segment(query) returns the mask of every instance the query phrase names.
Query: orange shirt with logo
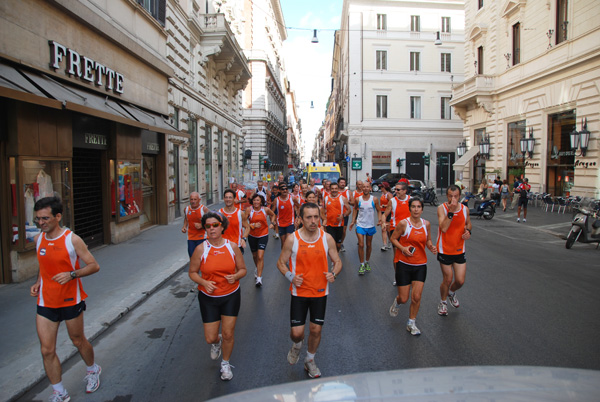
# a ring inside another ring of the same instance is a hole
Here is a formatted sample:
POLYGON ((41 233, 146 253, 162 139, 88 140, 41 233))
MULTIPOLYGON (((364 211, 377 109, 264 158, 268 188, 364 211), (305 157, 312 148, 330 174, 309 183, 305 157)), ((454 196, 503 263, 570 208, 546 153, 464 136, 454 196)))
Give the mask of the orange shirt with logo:
POLYGON ((277 211, 277 223, 280 228, 289 226, 294 224, 294 206, 292 198, 289 194, 287 200, 282 200, 279 196, 275 200, 275 204, 277 211))
POLYGON ((416 248, 412 256, 407 256, 402 253, 400 249, 395 249, 394 262, 402 261, 404 263, 408 265, 422 265, 427 263, 427 257, 425 249, 428 235, 425 222, 421 217, 421 225, 417 227, 413 225, 408 218, 404 220, 407 222, 407 227, 404 233, 399 237, 399 243, 404 247, 412 246, 416 248))
POLYGON ((269 228, 267 222, 267 217, 264 207, 257 211, 251 208, 250 213, 248 218, 251 225, 254 224, 259 223, 262 225, 258 228, 253 228, 251 227, 249 235, 255 237, 262 237, 267 236, 269 232, 269 228))
POLYGON ((301 238, 300 231, 293 232, 294 243, 289 261, 290 271, 295 275, 303 274, 303 281, 302 285, 297 287, 292 283, 290 289, 292 295, 303 297, 320 297, 328 295, 329 291, 329 283, 324 275, 328 270, 328 247, 325 232, 319 228, 319 237, 313 242, 308 242, 301 238))
POLYGON ((38 298, 38 305, 43 307, 58 308, 73 306, 88 298, 82 287, 81 279, 77 278, 62 285, 51 279, 58 273, 78 270, 80 267, 78 257, 72 242, 72 233, 69 229, 65 229, 61 235, 54 239, 48 239, 45 232, 40 234, 36 245, 36 251, 40 269, 39 274, 41 276, 39 293, 38 298))
POLYGON ((391 219, 390 223, 391 227, 390 230, 393 230, 400 221, 409 217, 410 216, 410 212, 408 203, 410 199, 410 196, 406 196, 405 200, 399 200, 397 197, 393 197, 389 202, 392 206, 391 213, 391 219))
POLYGON ((242 223, 242 210, 239 208, 235 208, 234 212, 226 212, 225 208, 219 209, 219 213, 227 217, 229 223, 227 229, 223 232, 222 237, 226 239, 239 246, 240 246, 241 242, 243 226, 242 223))
POLYGON ((326 226, 338 227, 343 226, 344 222, 339 220, 340 215, 343 215, 344 207, 343 197, 339 193, 337 197, 329 196, 325 198, 325 202, 326 214, 327 219, 326 226))
POLYGON ((236 291, 239 287, 239 280, 231 284, 225 279, 225 275, 232 275, 236 273, 235 254, 229 241, 225 239, 225 243, 219 247, 215 247, 208 241, 203 242, 204 250, 200 265, 200 271, 202 278, 208 281, 215 281, 216 290, 211 295, 207 292, 204 286, 199 285, 198 290, 211 297, 219 297, 226 296, 236 291))
MULTIPOLYGON (((463 204, 460 204, 460 210, 454 214, 448 230, 444 233, 439 229, 438 230, 437 249, 440 254, 455 255, 459 255, 465 252, 465 241, 462 237, 465 231, 466 222, 469 211, 463 204)), ((447 216, 448 210, 445 202, 442 206, 447 216)))
POLYGON ((195 228, 195 223, 201 223, 201 219, 204 214, 204 206, 201 204, 198 208, 194 209, 189 206, 185 207, 185 215, 187 219, 188 225, 187 233, 188 237, 188 240, 199 240, 206 238, 205 228, 199 229, 195 228))

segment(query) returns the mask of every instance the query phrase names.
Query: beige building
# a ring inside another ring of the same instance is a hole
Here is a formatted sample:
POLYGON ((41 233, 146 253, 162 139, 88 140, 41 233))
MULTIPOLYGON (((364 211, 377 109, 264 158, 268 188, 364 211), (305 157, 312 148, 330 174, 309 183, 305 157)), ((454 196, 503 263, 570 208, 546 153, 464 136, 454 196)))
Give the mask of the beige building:
POLYGON ((296 101, 296 96, 295 92, 291 87, 290 83, 286 78, 285 82, 286 94, 286 109, 287 113, 286 120, 287 146, 287 169, 290 170, 292 169, 297 170, 301 165, 301 161, 304 159, 303 154, 304 150, 302 136, 302 129, 301 120, 299 116, 296 101))
POLYGON ((466 78, 463 84, 455 85, 451 104, 464 122, 464 138, 467 150, 464 156, 454 164, 454 168, 471 188, 496 175, 512 183, 514 177, 523 175, 529 179, 533 191, 549 193, 553 195, 575 195, 600 196, 599 158, 600 98, 599 82, 600 72, 600 2, 593 0, 503 1, 481 0, 465 2, 466 36, 464 66, 466 78), (588 143, 582 126, 585 121, 590 134, 588 143), (575 149, 571 140, 576 140, 580 145, 575 149))
POLYGON ((171 218, 179 216, 189 201, 189 194, 196 191, 201 194, 202 203, 209 204, 220 201, 230 180, 243 181, 243 175, 242 92, 251 76, 248 62, 239 42, 243 37, 243 23, 239 8, 230 2, 213 2, 201 3, 193 0, 167 1, 166 28, 167 35, 166 56, 175 73, 169 80, 168 96, 169 112, 174 125, 189 134, 190 140, 184 141, 178 136, 170 136, 168 145, 170 162, 168 175, 170 214, 171 218))
POLYGON ((0 184, 0 260, 2 264, 0 282, 21 281, 35 275, 37 270, 33 239, 38 230, 33 220, 33 204, 40 198, 57 194, 64 202, 63 225, 70 227, 91 246, 121 242, 136 235, 148 225, 169 223, 170 196, 168 165, 173 161, 168 151, 168 137, 184 143, 189 137, 168 122, 168 80, 174 73, 167 60, 166 2, 156 1, 143 2, 147 8, 132 0, 94 2, 86 0, 5 0, 0 3, 0 184))

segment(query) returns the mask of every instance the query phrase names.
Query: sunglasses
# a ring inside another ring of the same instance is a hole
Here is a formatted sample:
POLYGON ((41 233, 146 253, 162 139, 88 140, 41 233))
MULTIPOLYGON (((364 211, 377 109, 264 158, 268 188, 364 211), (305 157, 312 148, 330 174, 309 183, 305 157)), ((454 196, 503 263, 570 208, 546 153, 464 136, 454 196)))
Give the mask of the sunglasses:
POLYGON ((34 218, 34 222, 37 223, 41 222, 39 221, 43 221, 45 222, 49 221, 52 217, 48 217, 47 216, 43 217, 38 217, 34 218))
POLYGON ((211 228, 215 228, 221 226, 221 223, 219 222, 215 223, 207 223, 206 226, 208 228, 213 227, 211 228))

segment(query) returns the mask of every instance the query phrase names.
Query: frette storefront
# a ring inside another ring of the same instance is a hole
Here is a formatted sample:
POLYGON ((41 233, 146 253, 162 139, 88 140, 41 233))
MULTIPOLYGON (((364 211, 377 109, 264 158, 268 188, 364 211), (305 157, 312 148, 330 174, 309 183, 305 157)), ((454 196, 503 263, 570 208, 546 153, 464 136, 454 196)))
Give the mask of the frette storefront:
MULTIPOLYGON (((167 134, 184 136, 166 121, 168 76, 172 71, 158 54, 134 46, 133 38, 122 37, 120 44, 114 39, 120 35, 109 27, 100 35, 79 20, 55 7, 36 5, 44 10, 33 17, 29 9, 38 2, 10 2, 16 9, 12 15, 24 15, 21 21, 2 19, 2 42, 0 49, 0 144, 1 204, 0 211, 2 276, 0 283, 19 282, 37 273, 33 239, 39 231, 34 221, 33 205, 41 198, 55 195, 62 199, 64 207, 62 224, 73 229, 91 247, 109 243, 119 243, 136 235, 146 226, 168 223, 167 156, 167 134)), ((77 11, 80 16, 94 16, 93 12, 83 7, 77 11)), ((150 21, 146 21, 151 32, 158 30, 150 21)))

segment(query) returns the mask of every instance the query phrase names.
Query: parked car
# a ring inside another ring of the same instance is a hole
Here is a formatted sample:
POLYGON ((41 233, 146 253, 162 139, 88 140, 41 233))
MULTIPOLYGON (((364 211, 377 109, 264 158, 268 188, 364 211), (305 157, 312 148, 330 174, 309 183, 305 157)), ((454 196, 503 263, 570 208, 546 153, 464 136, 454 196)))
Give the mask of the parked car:
POLYGON ((410 176, 404 173, 387 173, 372 181, 372 191, 377 192, 379 191, 382 183, 385 182, 389 184, 392 188, 402 177, 406 178, 410 180, 410 176))

